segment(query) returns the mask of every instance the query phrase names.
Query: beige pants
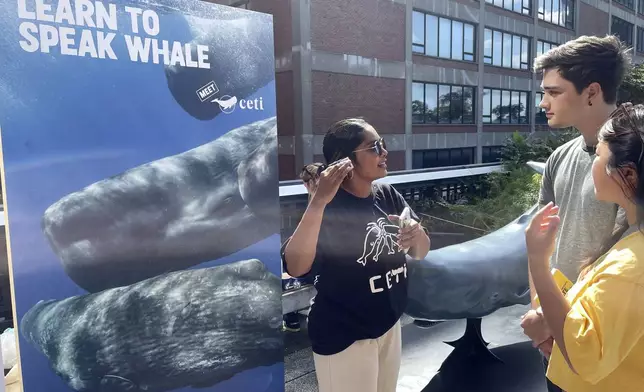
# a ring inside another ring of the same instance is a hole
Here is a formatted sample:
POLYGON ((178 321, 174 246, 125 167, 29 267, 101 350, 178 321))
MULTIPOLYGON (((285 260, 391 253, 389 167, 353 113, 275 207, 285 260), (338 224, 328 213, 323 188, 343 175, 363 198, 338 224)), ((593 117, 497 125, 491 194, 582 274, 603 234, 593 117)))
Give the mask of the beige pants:
POLYGON ((399 320, 391 329, 382 336, 376 339, 358 340, 342 352, 330 356, 314 354, 315 367, 320 392, 395 392, 398 378, 401 358, 401 325, 399 320))

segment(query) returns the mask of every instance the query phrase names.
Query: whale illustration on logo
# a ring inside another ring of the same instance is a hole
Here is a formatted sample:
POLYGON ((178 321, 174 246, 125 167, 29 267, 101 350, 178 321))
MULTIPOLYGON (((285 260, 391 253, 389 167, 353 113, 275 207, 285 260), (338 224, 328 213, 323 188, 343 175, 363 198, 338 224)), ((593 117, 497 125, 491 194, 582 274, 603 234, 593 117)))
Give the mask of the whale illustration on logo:
POLYGON ((225 95, 220 98, 216 98, 211 101, 212 102, 216 102, 219 106, 222 112, 229 114, 233 112, 238 101, 236 96, 231 97, 227 95, 225 95))

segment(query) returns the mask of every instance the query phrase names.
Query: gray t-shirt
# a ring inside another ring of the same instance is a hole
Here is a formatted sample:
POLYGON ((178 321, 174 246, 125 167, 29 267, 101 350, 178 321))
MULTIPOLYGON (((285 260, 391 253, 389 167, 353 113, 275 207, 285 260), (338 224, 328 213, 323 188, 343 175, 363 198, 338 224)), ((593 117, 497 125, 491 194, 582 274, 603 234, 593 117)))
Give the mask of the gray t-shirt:
POLYGON ((539 202, 542 206, 552 201, 560 207, 560 226, 557 234, 554 253, 551 259, 551 266, 560 270, 573 282, 577 280, 582 261, 599 250, 603 243, 609 240, 616 225, 616 220, 625 219, 623 211, 618 205, 597 200, 595 196, 591 168, 596 154, 583 151, 584 141, 582 135, 561 146, 555 150, 547 160, 542 181, 539 202))

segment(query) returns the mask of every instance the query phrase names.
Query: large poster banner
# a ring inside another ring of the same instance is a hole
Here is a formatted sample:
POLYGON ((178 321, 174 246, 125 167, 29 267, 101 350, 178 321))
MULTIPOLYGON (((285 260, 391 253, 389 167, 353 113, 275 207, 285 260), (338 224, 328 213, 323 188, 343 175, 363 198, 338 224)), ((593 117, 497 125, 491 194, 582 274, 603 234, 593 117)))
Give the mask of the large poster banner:
POLYGON ((281 290, 279 250, 279 203, 272 16, 194 0, 104 0, 0 0, 0 125, 10 261, 24 392, 284 391, 281 290))

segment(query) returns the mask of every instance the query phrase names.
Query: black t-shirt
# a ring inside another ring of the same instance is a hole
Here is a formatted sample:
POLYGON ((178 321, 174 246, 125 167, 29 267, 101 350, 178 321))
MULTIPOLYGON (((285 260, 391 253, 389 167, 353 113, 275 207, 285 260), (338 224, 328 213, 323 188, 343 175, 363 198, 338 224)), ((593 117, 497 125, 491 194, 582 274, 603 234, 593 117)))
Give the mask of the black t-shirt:
MULTIPOLYGON (((357 340, 381 337, 400 319, 407 303, 407 269, 405 255, 397 246, 398 226, 388 221, 387 214, 400 215, 407 204, 403 197, 389 184, 372 184, 372 195, 366 198, 359 198, 340 188, 332 201, 326 206, 319 235, 315 259, 309 275, 315 275, 314 283, 317 293, 309 313, 308 329, 313 351, 321 355, 330 355, 340 352, 357 340)), ((412 211, 412 219, 419 220, 412 211)))

